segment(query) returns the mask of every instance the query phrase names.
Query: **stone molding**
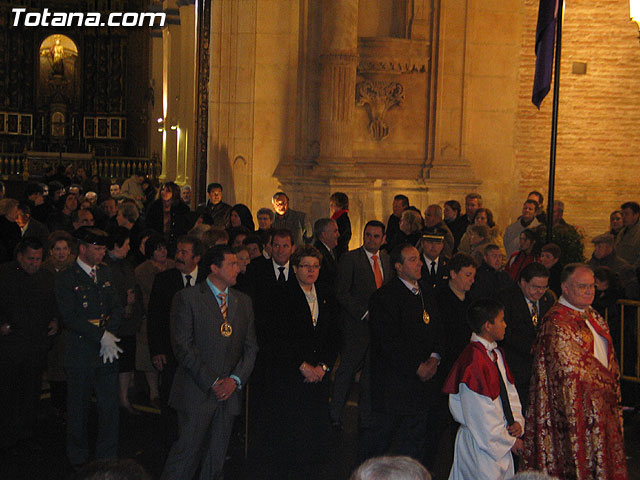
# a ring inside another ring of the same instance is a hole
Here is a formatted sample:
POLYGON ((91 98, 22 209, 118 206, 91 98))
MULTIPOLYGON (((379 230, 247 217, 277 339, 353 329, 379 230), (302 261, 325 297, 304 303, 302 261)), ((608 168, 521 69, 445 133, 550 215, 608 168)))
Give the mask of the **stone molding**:
POLYGON ((379 141, 385 138, 389 132, 389 127, 386 123, 384 118, 388 110, 395 106, 401 105, 404 100, 404 88, 402 84, 397 82, 376 81, 366 80, 356 84, 356 101, 358 106, 364 107, 367 111, 370 122, 368 126, 370 133, 375 140, 379 141))

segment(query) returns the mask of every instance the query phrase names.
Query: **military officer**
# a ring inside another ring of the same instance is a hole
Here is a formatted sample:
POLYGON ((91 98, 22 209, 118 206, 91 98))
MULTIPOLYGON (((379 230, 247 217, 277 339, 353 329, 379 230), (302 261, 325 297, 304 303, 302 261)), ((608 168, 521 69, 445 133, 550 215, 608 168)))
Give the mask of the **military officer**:
POLYGON ((56 295, 67 333, 65 359, 68 389, 67 454, 72 465, 79 466, 89 461, 89 451, 87 433, 88 410, 90 397, 94 388, 97 402, 99 422, 95 456, 99 459, 116 457, 119 427, 118 398, 118 355, 122 350, 116 345, 119 340, 116 335, 122 316, 122 307, 117 297, 109 268, 102 263, 106 247, 107 233, 95 228, 83 226, 74 233, 78 241, 78 254, 76 262, 56 278, 56 295))

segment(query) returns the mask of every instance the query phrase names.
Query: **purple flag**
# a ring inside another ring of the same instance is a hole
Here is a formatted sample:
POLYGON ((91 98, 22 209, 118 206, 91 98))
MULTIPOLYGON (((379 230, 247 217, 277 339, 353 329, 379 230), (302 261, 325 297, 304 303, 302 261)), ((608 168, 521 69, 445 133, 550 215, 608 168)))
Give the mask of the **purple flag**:
POLYGON ((542 101, 548 93, 550 89, 553 67, 556 24, 558 12, 558 0, 540 0, 536 33, 535 51, 536 53, 536 63, 532 97, 532 102, 539 109, 542 101))

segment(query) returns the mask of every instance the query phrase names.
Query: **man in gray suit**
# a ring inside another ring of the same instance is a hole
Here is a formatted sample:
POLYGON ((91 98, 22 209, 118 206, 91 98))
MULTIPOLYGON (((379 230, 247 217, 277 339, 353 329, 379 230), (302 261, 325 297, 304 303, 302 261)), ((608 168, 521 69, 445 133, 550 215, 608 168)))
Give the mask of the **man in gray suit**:
POLYGON ((341 414, 355 374, 362 367, 360 379, 361 394, 359 404, 360 424, 361 428, 367 428, 371 409, 368 372, 365 361, 368 353, 369 341, 368 307, 370 297, 375 291, 392 278, 393 273, 388 255, 379 248, 385 241, 385 226, 381 221, 371 220, 364 227, 364 244, 359 248, 343 254, 339 262, 335 290, 336 297, 340 306, 344 336, 340 364, 336 371, 334 387, 331 404, 331 419, 335 430, 341 430, 341 414))
POLYGON ((253 313, 250 298, 242 293, 229 288, 235 284, 239 269, 236 256, 228 246, 218 245, 205 252, 202 264, 211 270, 206 281, 181 291, 175 295, 171 312, 171 334, 173 348, 179 365, 175 375, 169 403, 178 412, 179 437, 169 453, 162 476, 163 479, 191 480, 199 469, 199 479, 222 479, 225 456, 234 420, 241 410, 241 395, 239 391, 246 383, 253 368, 257 350, 253 313))

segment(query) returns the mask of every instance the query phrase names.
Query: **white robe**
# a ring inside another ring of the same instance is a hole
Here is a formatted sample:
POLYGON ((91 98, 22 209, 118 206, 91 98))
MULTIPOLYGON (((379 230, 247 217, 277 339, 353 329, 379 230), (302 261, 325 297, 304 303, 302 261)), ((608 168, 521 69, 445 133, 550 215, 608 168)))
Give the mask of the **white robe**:
MULTIPOLYGON (((470 390, 464 383, 459 385, 459 393, 449 395, 449 407, 454 419, 461 424, 456 435, 454 463, 448 480, 498 480, 510 478, 514 473, 514 466, 511 449, 517 439, 509 435, 502 405, 499 396, 495 400, 470 390)), ((521 404, 515 386, 509 382, 505 373, 503 359, 497 349, 500 370, 505 383, 514 419, 524 428, 524 419, 521 412, 521 404)))

